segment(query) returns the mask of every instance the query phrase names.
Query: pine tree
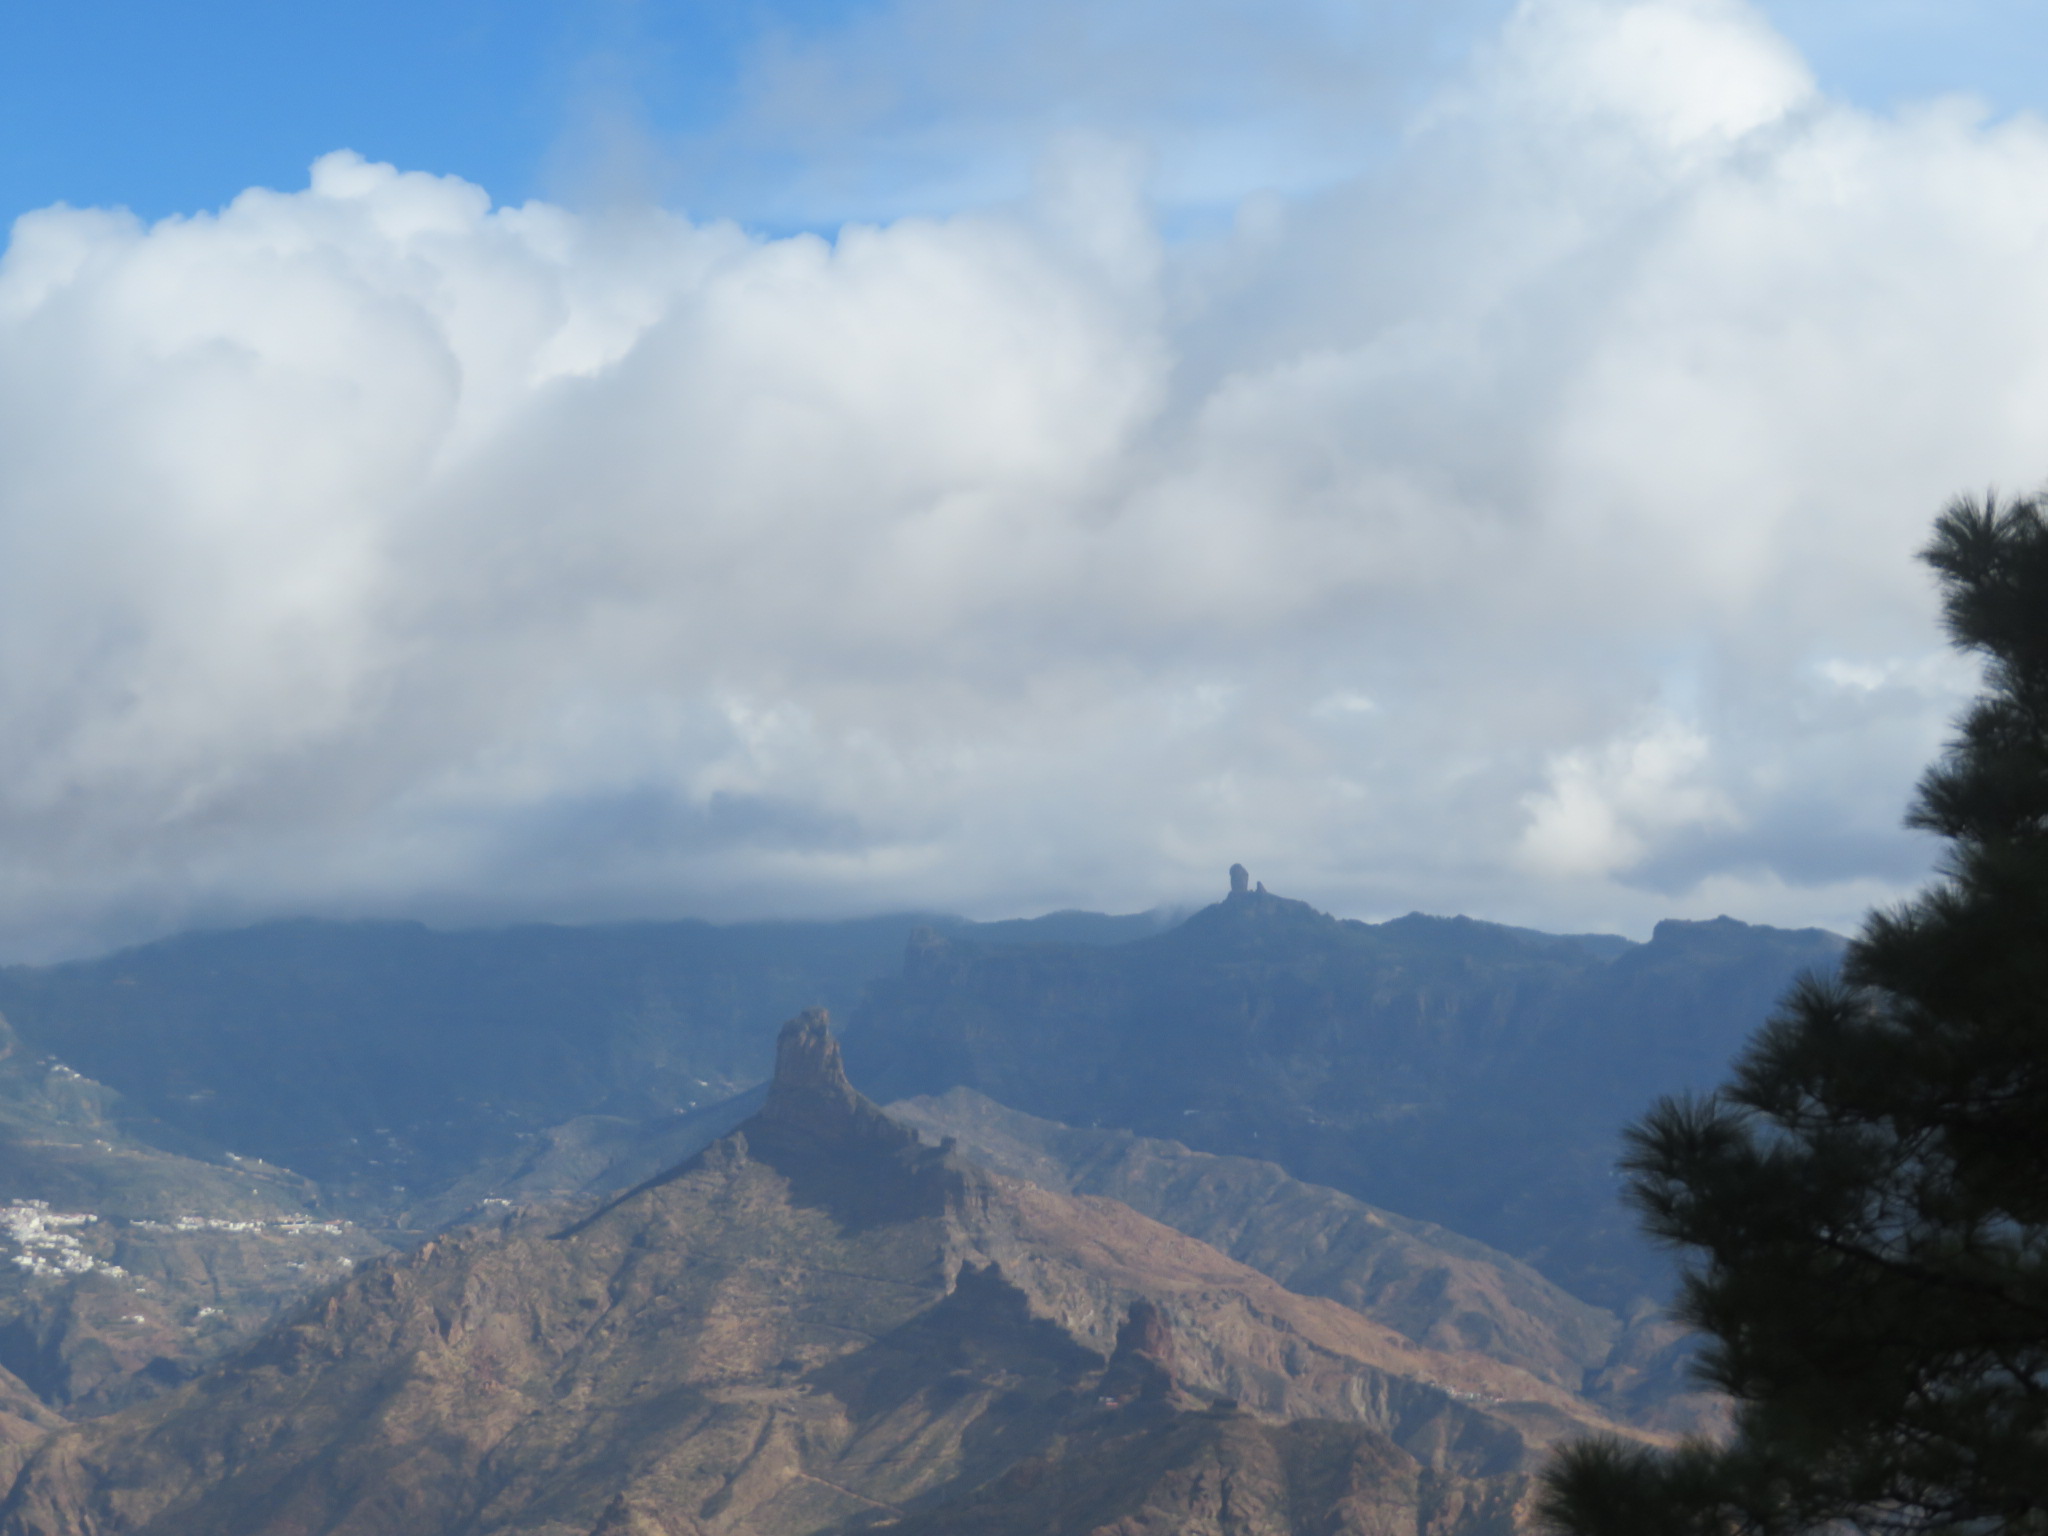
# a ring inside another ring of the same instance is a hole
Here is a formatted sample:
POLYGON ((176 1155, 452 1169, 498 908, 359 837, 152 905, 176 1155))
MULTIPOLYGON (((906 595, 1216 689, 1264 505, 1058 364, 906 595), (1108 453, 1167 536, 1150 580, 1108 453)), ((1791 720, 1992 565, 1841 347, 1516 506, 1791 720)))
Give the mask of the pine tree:
POLYGON ((1803 980, 1736 1061, 1731 1081, 1710 1097, 1661 1101, 1627 1136, 1629 1191, 1650 1233, 1689 1255, 1677 1312, 1709 1337, 1701 1372, 1737 1403, 1733 1438, 1664 1452, 1609 1441, 1568 1447, 1546 1474, 1542 1514, 1574 1536, 1719 1536, 1823 1530, 2048 1533, 2048 522, 2041 499, 1952 503, 1922 556, 1939 575, 1952 640, 1985 661, 1985 685, 1941 760, 1922 778, 1908 822, 1948 840, 1937 881, 1906 906, 1868 916, 1836 979, 1803 980))

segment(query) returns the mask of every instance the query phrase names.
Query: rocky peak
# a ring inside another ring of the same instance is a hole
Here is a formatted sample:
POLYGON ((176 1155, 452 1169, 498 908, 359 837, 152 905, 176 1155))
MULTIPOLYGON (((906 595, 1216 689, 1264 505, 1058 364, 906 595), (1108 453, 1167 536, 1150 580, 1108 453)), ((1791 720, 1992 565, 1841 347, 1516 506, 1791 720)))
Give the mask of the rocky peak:
POLYGON ((1271 894, 1262 882, 1253 881, 1242 863, 1230 866, 1230 890, 1223 900, 1192 915, 1186 922, 1163 937, 1169 943, 1191 943, 1204 949, 1212 946, 1220 935, 1229 935, 1240 941, 1251 937, 1262 943, 1274 937, 1295 937, 1308 932, 1328 933, 1337 930, 1338 921, 1304 902, 1271 894))
POLYGON ((1287 908, 1299 907, 1306 911, 1313 911, 1305 903, 1285 901, 1270 894, 1263 883, 1251 881, 1248 871, 1242 864, 1233 864, 1229 870, 1230 891, 1221 904, 1224 909, 1242 910, 1248 907, 1261 910, 1272 908, 1275 903, 1287 908))
POLYGON ((962 1158, 950 1139, 940 1148, 926 1148, 915 1130, 895 1120, 851 1086, 826 1010, 812 1007, 786 1022, 778 1034, 775 1069, 760 1109, 727 1134, 689 1158, 634 1187, 556 1234, 565 1239, 580 1235, 615 1210, 652 1191, 702 1169, 733 1170, 753 1160, 773 1166, 790 1179, 800 1199, 832 1209, 842 1219, 858 1226, 942 1212, 969 1178, 987 1178, 962 1158))
POLYGON ((778 1036, 775 1068, 763 1114, 771 1118, 816 1118, 820 1113, 837 1119, 855 1110, 861 1100, 847 1079, 839 1046, 831 1031, 827 1011, 813 1007, 784 1023, 778 1036))
POLYGON ((773 1145, 844 1148, 850 1142, 876 1151, 914 1153, 921 1149, 916 1133, 894 1121, 851 1085, 825 1009, 812 1007, 786 1022, 778 1035, 775 1070, 762 1109, 739 1129, 758 1153, 773 1145))

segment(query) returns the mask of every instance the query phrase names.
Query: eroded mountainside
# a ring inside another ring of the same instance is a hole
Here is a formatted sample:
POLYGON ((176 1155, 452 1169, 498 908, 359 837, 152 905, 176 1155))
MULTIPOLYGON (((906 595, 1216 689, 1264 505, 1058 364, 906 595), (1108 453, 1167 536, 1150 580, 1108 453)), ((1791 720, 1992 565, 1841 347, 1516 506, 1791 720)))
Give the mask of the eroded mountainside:
POLYGON ((1513 1530, 1534 1453, 1559 1435, 1602 1424, 1601 1414, 1555 1384, 1472 1352, 1430 1349, 1331 1300, 1303 1295, 1113 1201, 1052 1191, 981 1169, 953 1149, 931 1148, 848 1087, 822 1016, 811 1013, 783 1030, 775 1078, 760 1112, 695 1158, 570 1220, 534 1211, 462 1230, 368 1265, 193 1384, 45 1440, 0 1510, 4 1536, 275 1536, 306 1531, 384 1536, 807 1533, 887 1526, 907 1532, 1065 1530, 1350 1536, 1408 1531, 1476 1536, 1513 1530))
POLYGON ((32 1047, 115 1089, 139 1110, 205 1145, 229 1148, 305 1174, 354 1215, 406 1224, 407 1206, 491 1159, 515 1158, 549 1127, 588 1114, 624 1121, 715 1102, 764 1077, 773 1023, 809 1004, 840 1005, 896 960, 909 922, 900 918, 864 924, 720 927, 699 923, 438 933, 410 923, 283 923, 232 932, 189 934, 96 960, 0 971, 0 1006, 32 1047))
POLYGON ((956 1088, 941 1096, 893 1102, 887 1112, 935 1143, 949 1138, 984 1166, 1058 1191, 1111 1198, 1205 1243, 1302 1294, 1330 1297, 1428 1347, 1487 1355, 1587 1397, 1608 1412, 1644 1427, 1683 1433, 1713 1433, 1725 1425, 1726 1402, 1691 1381, 1683 1332, 1646 1307, 1626 1318, 1580 1300, 1516 1259, 1441 1227, 1375 1208, 1338 1191, 1297 1181, 1272 1162, 1195 1152, 1177 1143, 1113 1131, 1069 1127, 1010 1110, 971 1090, 956 1088))

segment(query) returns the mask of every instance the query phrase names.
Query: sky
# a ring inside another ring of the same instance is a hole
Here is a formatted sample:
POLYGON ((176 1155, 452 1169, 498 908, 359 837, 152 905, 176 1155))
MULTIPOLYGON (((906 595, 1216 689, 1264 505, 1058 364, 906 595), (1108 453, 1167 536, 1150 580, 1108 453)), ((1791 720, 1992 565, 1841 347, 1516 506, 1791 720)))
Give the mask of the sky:
POLYGON ((1997 0, 1263 0, 831 0, 754 6, 458 0, 432 7, 87 4, 0 19, 0 743, 0 959, 53 959, 191 927, 303 914, 476 922, 1132 909, 1211 900, 1235 860, 1274 890, 1367 919, 1419 910, 1640 936, 1674 915, 1838 928, 1922 883, 1938 850, 1899 819, 1977 674, 1944 646, 1918 546, 1951 496, 2032 490, 2048 470, 2048 19, 1997 0))

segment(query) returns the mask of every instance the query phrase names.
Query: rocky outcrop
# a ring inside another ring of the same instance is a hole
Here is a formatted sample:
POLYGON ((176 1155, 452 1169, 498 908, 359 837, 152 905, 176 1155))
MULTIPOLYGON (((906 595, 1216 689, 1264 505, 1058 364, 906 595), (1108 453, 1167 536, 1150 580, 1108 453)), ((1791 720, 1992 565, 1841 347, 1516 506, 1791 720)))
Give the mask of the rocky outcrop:
MULTIPOLYGON (((1648 945, 1602 936, 1557 937, 1453 918, 1348 924, 1265 891, 1246 873, 1229 896, 1180 923, 1073 913, 985 925, 910 916, 837 924, 648 924, 436 933, 414 924, 303 922, 180 937, 87 962, 0 969, 0 1000, 28 1047, 124 1094, 143 1139, 203 1161, 232 1149, 272 1176, 290 1169, 318 1181, 325 1211, 405 1239, 495 1200, 534 1201, 589 1187, 632 1188, 732 1128, 696 1119, 765 1076, 769 1022, 819 998, 850 1004, 879 980, 846 1043, 856 1077, 884 1098, 940 1092, 958 1083, 1066 1124, 1125 1126, 1211 1151, 1274 1159, 1295 1175, 1487 1241, 1617 1312, 1669 1276, 1611 1196, 1615 1130, 1661 1093, 1712 1085, 1797 970, 1828 965, 1840 941, 1724 922, 1664 924, 1648 945)), ((20 1188, 74 1212, 104 1207, 20 1188)))
POLYGON ((1604 1422, 1568 1393, 1486 1358, 1427 1350, 1333 1301, 1302 1296, 1112 1201, 1057 1194, 974 1167, 956 1149, 927 1147, 848 1086, 822 1016, 805 1015, 783 1029, 776 1079, 759 1114, 682 1166, 571 1223, 522 1214, 451 1234, 362 1270, 205 1376, 169 1395, 53 1436, 36 1451, 0 1511, 0 1536, 276 1536, 316 1529, 337 1536, 800 1536, 900 1521, 906 1530, 1025 1530, 1002 1522, 1071 1505, 1094 1522, 1058 1530, 1379 1533, 1396 1511, 1405 1528, 1468 1536, 1496 1530, 1521 1497, 1533 1456, 1553 1437, 1604 1422), (1321 1525, 1250 1523, 1244 1511, 1313 1509, 1321 1525))
POLYGON ((1097 1386, 1104 1406, 1196 1407, 1177 1379, 1174 1371, 1172 1332, 1158 1306, 1143 1298, 1132 1303, 1117 1336, 1116 1347, 1097 1386))
POLYGON ((356 1220, 417 1228, 412 1207, 486 1162, 515 1158, 550 1127, 589 1114, 634 1122, 719 1102, 762 1078, 773 1025, 809 1002, 850 1003, 868 980, 891 970, 916 919, 905 916, 838 923, 713 924, 699 921, 434 931, 415 923, 298 921, 183 935, 97 959, 43 967, 0 967, 0 1004, 32 1048, 57 1056, 196 1142, 258 1156, 311 1177, 356 1220))

